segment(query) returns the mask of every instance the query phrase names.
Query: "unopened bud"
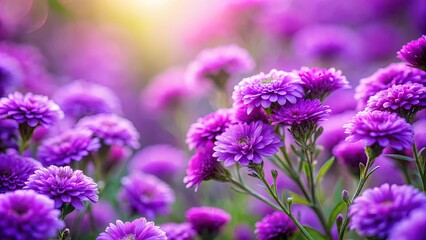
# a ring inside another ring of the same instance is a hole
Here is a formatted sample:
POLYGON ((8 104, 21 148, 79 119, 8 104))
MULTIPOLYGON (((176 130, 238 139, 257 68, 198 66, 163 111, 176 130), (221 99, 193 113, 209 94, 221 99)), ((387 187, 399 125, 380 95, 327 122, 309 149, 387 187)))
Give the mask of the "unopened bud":
POLYGON ((342 196, 341 196, 343 201, 347 204, 349 204, 349 200, 350 202, 349 197, 349 193, 345 190, 342 191, 342 196))

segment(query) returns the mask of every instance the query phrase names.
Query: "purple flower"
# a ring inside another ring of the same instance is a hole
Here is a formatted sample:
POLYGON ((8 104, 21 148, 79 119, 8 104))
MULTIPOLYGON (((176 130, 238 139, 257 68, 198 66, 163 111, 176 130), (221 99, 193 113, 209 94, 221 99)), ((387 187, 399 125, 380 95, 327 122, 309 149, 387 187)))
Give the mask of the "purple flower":
POLYGON ((61 87, 55 94, 54 98, 55 100, 64 112, 66 116, 76 119, 86 116, 94 115, 102 113, 120 113, 121 111, 120 101, 112 90, 102 85, 81 80, 77 80, 61 87))
POLYGON ((13 192, 2 194, 0 194, 0 236, 4 239, 26 239, 43 240, 57 236, 56 235, 58 230, 60 230, 65 226, 62 220, 59 219, 60 211, 54 208, 54 202, 46 196, 37 193, 33 191, 18 190, 13 192))
POLYGON ((4 53, 0 52, 0 96, 4 96, 6 94, 17 85, 19 85, 23 80, 23 73, 18 62, 13 58, 4 53))
POLYGON ((123 223, 121 220, 117 220, 115 225, 110 223, 109 227, 106 228, 105 232, 100 234, 97 238, 97 240, 103 240, 132 239, 155 240, 166 240, 167 238, 164 232, 157 226, 155 226, 153 222, 149 222, 144 218, 140 218, 131 222, 127 222, 123 223))
POLYGON ((349 142, 355 142, 363 139, 364 146, 370 146, 377 144, 382 148, 389 146, 395 149, 400 150, 410 147, 413 141, 413 134, 411 125, 395 113, 376 111, 371 112, 367 111, 361 111, 351 121, 343 126, 345 129, 345 133, 349 135, 345 140, 349 142))
POLYGON ((321 126, 325 129, 318 139, 318 144, 323 145, 324 149, 330 151, 339 143, 347 137, 342 126, 346 123, 351 120, 355 113, 351 111, 346 112, 329 116, 328 120, 323 122, 321 126))
POLYGON ((298 98, 302 98, 304 95, 301 79, 295 74, 273 69, 268 74, 262 73, 243 79, 239 84, 234 87, 233 100, 237 102, 241 102, 247 106, 247 114, 249 114, 256 108, 271 108, 273 104, 284 105, 288 102, 295 104, 298 98))
POLYGON ((416 83, 409 83, 401 85, 394 85, 387 89, 381 91, 370 97, 367 103, 367 109, 371 111, 371 110, 375 110, 395 112, 402 117, 406 118, 410 122, 412 121, 416 113, 426 107, 426 88, 424 85, 416 83))
POLYGON ((187 222, 189 222, 194 230, 201 236, 206 237, 211 237, 208 239, 212 239, 219 234, 222 228, 230 221, 231 217, 227 212, 219 208, 204 206, 200 207, 193 207, 188 210, 185 215, 187 222))
POLYGON ((186 171, 186 175, 183 180, 186 185, 186 189, 195 186, 195 191, 197 191, 199 186, 202 182, 207 180, 214 179, 220 180, 223 176, 222 168, 223 168, 217 160, 217 158, 212 156, 214 152, 213 149, 214 143, 210 142, 203 148, 198 149, 194 156, 190 160, 186 171))
POLYGON ((403 63, 392 63, 386 67, 379 69, 369 77, 360 80, 360 84, 355 90, 355 97, 358 102, 358 109, 364 109, 367 104, 368 99, 372 96, 381 91, 387 89, 393 85, 398 85, 412 83, 418 83, 426 85, 426 72, 413 68, 407 66, 403 63))
POLYGON ((186 142, 190 150, 201 147, 204 147, 207 143, 211 141, 215 141, 217 136, 223 133, 233 122, 232 117, 232 111, 229 109, 220 109, 215 112, 209 114, 202 118, 199 118, 196 123, 192 124, 189 129, 186 138, 186 142))
POLYGON ((351 218, 349 225, 351 230, 356 230, 361 236, 365 236, 382 238, 386 238, 396 224, 403 219, 408 217, 411 212, 417 209, 426 207, 426 195, 409 185, 404 185, 400 186, 396 185, 383 184, 382 186, 364 191, 360 196, 355 199, 353 203, 349 208, 349 215, 351 218))
POLYGON ((255 64, 254 61, 248 52, 244 49, 236 45, 228 45, 204 50, 197 55, 195 60, 188 65, 186 80, 190 86, 205 85, 208 79, 212 81, 223 88, 229 77, 239 73, 244 73, 249 72, 253 69, 255 64))
POLYGON ((45 140, 42 143, 38 149, 37 156, 38 160, 43 163, 44 166, 48 166, 52 165, 61 166, 69 164, 73 161, 80 161, 87 156, 92 152, 96 151, 100 148, 99 139, 93 138, 93 134, 90 130, 86 129, 72 129, 64 132, 59 135, 45 140))
POLYGON ((400 59, 405 61, 408 62, 411 67, 413 67, 421 69, 425 71, 426 71, 426 35, 423 35, 423 36, 404 45, 400 51, 398 51, 397 55, 400 59))
POLYGON ((281 212, 276 211, 266 216, 260 221, 256 223, 256 228, 255 233, 259 240, 282 239, 287 239, 297 231, 297 227, 295 225, 288 216, 281 212))
POLYGON ((403 240, 422 239, 426 239, 426 208, 424 207, 420 209, 413 211, 407 218, 403 219, 398 223, 393 228, 389 235, 388 240, 403 240))
POLYGON ((167 214, 169 211, 171 206, 175 200, 174 192, 167 184, 156 177, 151 175, 139 173, 134 173, 121 179, 122 188, 119 194, 119 199, 126 205, 125 207, 132 213, 136 212, 141 215, 145 216, 149 219, 154 219, 158 214, 163 215, 167 214))
POLYGON ((165 223, 160 227, 166 234, 168 240, 195 240, 196 232, 194 231, 189 223, 165 223))
POLYGON ((22 157, 17 155, 8 155, 0 154, 0 193, 3 193, 16 190, 21 189, 25 186, 25 182, 31 174, 33 174, 35 170, 41 168, 41 164, 33 159, 29 158, 22 157))
POLYGON ((235 240, 251 240, 255 239, 255 237, 253 231, 253 230, 249 225, 245 224, 239 224, 234 228, 233 235, 233 236, 235 240))
POLYGON ((31 127, 35 127, 39 125, 49 127, 53 125, 61 119, 62 119, 64 115, 60 107, 51 100, 46 96, 39 95, 35 95, 31 93, 23 94, 18 92, 14 92, 16 93, 10 94, 6 97, 0 99, 0 118, 7 118, 12 119, 16 121, 20 124, 26 124, 31 127))
POLYGON ((249 163, 260 164, 262 161, 262 157, 269 157, 274 155, 283 144, 280 140, 279 136, 274 133, 274 128, 259 121, 258 122, 246 123, 240 123, 230 126, 224 133, 217 137, 215 144, 213 156, 218 158, 218 161, 224 161, 224 166, 230 166, 236 163, 239 163, 244 166, 248 166, 249 163))
POLYGON ((136 129, 134 125, 128 120, 117 115, 111 114, 97 114, 99 115, 88 116, 83 118, 77 123, 76 128, 86 128, 92 131, 95 137, 97 137, 102 141, 100 142, 110 146, 113 145, 128 146, 134 148, 138 148, 140 144, 139 143, 139 134, 136 129))
POLYGON ((130 172, 136 171, 140 171, 145 173, 154 175, 158 177, 163 180, 170 180, 180 172, 184 165, 185 153, 181 150, 173 146, 165 144, 160 144, 156 145, 153 145, 146 147, 135 154, 130 163, 129 168, 130 172))
POLYGON ((95 204, 98 200, 98 190, 97 185, 92 178, 85 176, 82 171, 78 170, 74 171, 69 166, 59 167, 52 165, 52 166, 35 171, 35 173, 29 177, 25 189, 31 189, 41 194, 48 196, 55 201, 55 208, 61 208, 65 204, 70 204, 78 210, 83 210, 84 206, 83 200, 88 200, 95 204))
POLYGON ((253 109, 248 115, 247 110, 248 106, 244 105, 243 103, 235 102, 234 101, 233 106, 234 118, 236 122, 246 122, 261 121, 267 123, 268 123, 267 115, 266 114, 263 108, 257 108, 253 109))
POLYGON ((335 146, 332 151, 334 156, 335 156, 339 163, 348 168, 348 170, 358 176, 360 171, 359 168, 359 163, 363 163, 365 165, 367 161, 367 155, 366 157, 364 146, 362 142, 360 142, 352 143, 343 141, 341 142, 335 146))
POLYGON ((334 68, 325 69, 315 68, 302 67, 301 70, 296 72, 302 80, 305 91, 305 97, 312 99, 318 98, 317 99, 323 100, 331 93, 336 90, 341 89, 346 89, 351 88, 345 76, 342 75, 341 71, 334 68))

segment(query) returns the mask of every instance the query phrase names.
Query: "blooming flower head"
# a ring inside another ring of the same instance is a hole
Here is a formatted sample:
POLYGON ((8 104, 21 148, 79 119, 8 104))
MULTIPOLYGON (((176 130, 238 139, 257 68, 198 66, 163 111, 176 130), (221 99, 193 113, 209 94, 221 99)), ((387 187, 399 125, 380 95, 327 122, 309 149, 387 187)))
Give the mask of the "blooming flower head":
POLYGON ((359 86, 355 90, 355 97, 358 102, 358 109, 364 109, 367 104, 369 98, 379 92, 383 90, 387 89, 393 85, 398 85, 410 83, 417 83, 421 84, 426 85, 426 73, 424 71, 406 66, 404 63, 392 63, 386 67, 379 69, 369 77, 360 80, 359 86))
POLYGON ((394 85, 387 89, 379 92, 373 96, 368 99, 367 106, 368 111, 375 110, 395 112, 402 117, 406 118, 407 120, 411 122, 418 111, 426 107, 426 88, 424 85, 416 83, 409 83, 405 84, 399 85, 394 85))
POLYGON ((345 140, 349 142, 355 142, 363 139, 364 146, 370 146, 377 144, 382 148, 389 146, 397 150, 401 150, 410 147, 413 140, 413 134, 411 125, 395 113, 376 111, 368 112, 370 111, 361 111, 351 121, 343 126, 345 129, 345 133, 349 135, 345 140))
POLYGON ((224 166, 229 166, 238 163, 244 166, 248 166, 249 163, 260 164, 262 161, 262 157, 269 157, 275 154, 282 145, 279 136, 274 133, 273 127, 259 121, 246 124, 248 123, 240 123, 230 126, 224 133, 217 137, 215 144, 213 156, 218 158, 218 161, 224 161, 224 166))
POLYGON ((236 74, 250 72, 254 67, 254 61, 247 50, 235 45, 228 45, 204 50, 198 54, 196 58, 188 67, 186 79, 188 84, 194 86, 206 84, 208 79, 212 81, 216 84, 223 87, 229 77, 236 74))
POLYGON ((304 93, 301 80, 296 74, 273 69, 268 74, 262 73, 252 76, 244 79, 235 86, 233 94, 233 100, 241 102, 247 106, 247 114, 251 113, 256 108, 271 108, 273 104, 278 105, 284 105, 288 102, 292 103, 296 103, 297 99, 303 97, 304 93))
POLYGON ((129 168, 130 173, 135 170, 154 175, 164 180, 170 180, 179 173, 182 168, 184 161, 185 157, 185 153, 181 150, 173 146, 165 144, 160 144, 156 145, 153 145, 146 147, 135 154, 130 163, 129 168))
POLYGON ((128 210, 133 213, 135 212, 141 215, 145 216, 149 219, 154 219, 158 214, 163 215, 167 214, 175 200, 174 192, 167 184, 156 177, 151 175, 140 173, 134 173, 121 179, 122 188, 119 194, 119 198, 128 210))
POLYGON ((266 216, 260 221, 256 223, 256 228, 255 232, 259 240, 282 239, 286 239, 290 237, 293 233, 297 231, 297 227, 295 225, 288 216, 281 212, 276 211, 266 216))
POLYGON ((146 240, 166 240, 167 238, 164 232, 157 226, 155 226, 153 222, 149 222, 144 218, 140 218, 131 222, 127 222, 123 223, 121 220, 117 220, 115 224, 110 223, 109 227, 106 228, 105 232, 101 233, 97 238, 97 240, 102 240, 133 239, 137 240, 141 239, 146 240))
POLYGON ((31 174, 33 174, 35 170, 41 168, 41 164, 33 159, 29 158, 22 157, 17 155, 5 155, 0 153, 0 193, 3 193, 16 190, 21 189, 25 186, 25 182, 31 174))
POLYGON ((35 171, 35 173, 28 178, 25 189, 31 189, 39 193, 50 197, 55 203, 55 208, 60 208, 65 204, 69 204, 78 210, 83 210, 84 206, 83 200, 88 200, 95 204, 98 200, 98 190, 97 185, 92 178, 85 176, 82 171, 78 170, 74 171, 69 166, 59 167, 52 165, 52 166, 35 171))
POLYGON ((37 193, 33 191, 18 190, 13 192, 2 194, 0 194, 0 236, 4 239, 26 239, 43 240, 55 237, 58 230, 61 230, 65 226, 62 220, 59 219, 60 211, 54 208, 54 202, 46 196, 37 193))
POLYGON ((31 93, 24 94, 16 92, 0 99, 0 118, 7 118, 12 119, 16 121, 20 124, 26 124, 31 127, 35 127, 39 125, 49 127, 53 125, 61 119, 62 119, 64 115, 60 107, 46 96, 39 95, 35 95, 31 93))
POLYGON ((136 129, 134 125, 128 120, 117 115, 111 114, 97 114, 99 115, 88 116, 83 118, 77 123, 76 128, 85 128, 90 130, 93 132, 94 136, 100 139, 102 143, 110 146, 113 145, 128 146, 134 148, 138 148, 140 144, 139 143, 139 134, 136 129))
POLYGON ((396 224, 403 219, 408 217, 412 211, 426 207, 426 195, 409 185, 401 185, 403 186, 384 184, 379 187, 366 190, 358 197, 354 200, 353 204, 349 207, 349 215, 351 218, 349 225, 351 230, 356 230, 361 236, 365 236, 382 238, 386 238, 396 224))
POLYGON ((398 223, 395 226, 390 233, 388 240, 403 240, 422 239, 426 239, 426 208, 424 207, 419 209, 412 212, 409 217, 403 219, 398 223))
POLYGON ((99 139, 93 137, 93 135, 91 131, 87 129, 72 129, 64 132, 59 135, 45 140, 42 143, 38 149, 37 157, 39 161, 43 163, 44 166, 48 166, 52 165, 61 166, 66 165, 74 161, 81 161, 82 159, 90 154, 90 152, 96 151, 100 148, 99 139))
POLYGON ((189 223, 165 223, 160 227, 166 234, 168 240, 195 240, 196 232, 194 231, 189 223))
POLYGON ((423 35, 423 36, 406 44, 402 48, 397 54, 400 59, 405 61, 409 63, 410 66, 421 69, 425 71, 426 71, 426 35, 423 35))
POLYGON ((230 109, 220 109, 215 112, 209 114, 202 118, 199 118, 196 123, 192 124, 189 129, 186 138, 186 142, 190 150, 192 150, 195 148, 202 147, 206 144, 211 141, 215 141, 216 137, 224 132, 233 122, 232 117, 232 113, 230 109))
POLYGON ((193 207, 188 210, 185 214, 187 222, 189 222, 194 230, 201 236, 211 236, 209 237, 215 236, 220 233, 221 229, 230 221, 231 217, 227 212, 219 208, 204 206, 200 207, 193 207))
POLYGON ((332 152, 334 156, 335 156, 339 163, 348 168, 348 170, 358 176, 359 174, 359 164, 362 163, 365 165, 367 161, 367 155, 366 157, 364 146, 362 142, 356 142, 354 143, 343 141, 337 145, 333 148, 332 152))
POLYGON ((327 69, 302 67, 297 73, 304 84, 302 85, 305 90, 305 97, 312 99, 319 98, 317 99, 323 100, 331 93, 336 90, 341 89, 350 88, 349 82, 347 81, 345 76, 342 75, 342 71, 331 68, 327 69))
POLYGON ((121 112, 120 100, 118 98, 112 90, 102 85, 81 80, 77 80, 61 87, 55 94, 54 98, 55 100, 64 112, 66 116, 76 119, 86 116, 94 115, 102 113, 117 113, 121 112))

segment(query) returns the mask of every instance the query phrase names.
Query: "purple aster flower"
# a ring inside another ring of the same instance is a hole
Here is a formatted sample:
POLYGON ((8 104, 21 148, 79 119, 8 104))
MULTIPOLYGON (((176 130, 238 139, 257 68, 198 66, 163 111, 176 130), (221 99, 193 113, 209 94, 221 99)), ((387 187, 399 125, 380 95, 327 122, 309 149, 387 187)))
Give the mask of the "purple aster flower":
POLYGON ((343 141, 334 147, 332 151, 334 156, 335 156, 339 163, 348 168, 349 171, 355 175, 358 176, 360 171, 359 168, 359 163, 363 163, 365 165, 367 161, 367 155, 366 157, 364 146, 362 142, 360 142, 352 143, 343 141))
POLYGON ((140 171, 145 173, 154 175, 158 177, 163 180, 170 180, 180 172, 184 165, 185 153, 181 150, 173 146, 165 144, 160 144, 156 145, 153 145, 146 147, 135 154, 130 163, 129 168, 129 172, 136 171, 140 171))
POLYGON ((395 226, 390 233, 388 240, 405 240, 422 239, 426 239, 426 208, 424 207, 420 209, 413 211, 407 218, 403 219, 398 223, 395 226))
POLYGON ((21 189, 25 186, 25 182, 31 174, 33 174, 35 170, 41 168, 41 164, 33 159, 29 158, 22 157, 17 155, 8 155, 0 154, 0 193, 3 193, 16 190, 21 189))
POLYGON ((255 64, 254 61, 248 52, 244 49, 236 45, 228 45, 204 50, 197 55, 195 60, 188 65, 186 80, 190 86, 201 86, 206 84, 209 80, 214 82, 217 86, 221 88, 225 87, 226 81, 232 76, 236 74, 249 72, 253 69, 255 64))
POLYGON ((386 67, 379 69, 369 77, 360 80, 360 84, 355 90, 355 97, 358 102, 358 109, 364 109, 367 104, 368 99, 372 96, 381 91, 387 89, 393 85, 398 85, 412 83, 418 83, 426 85, 426 72, 418 69, 412 68, 407 66, 403 63, 392 63, 386 67))
POLYGON ((407 83, 409 84, 398 85, 394 85, 387 89, 381 91, 370 97, 367 103, 367 109, 371 111, 371 110, 375 110, 395 112, 402 117, 408 120, 406 121, 412 122, 413 118, 414 118, 416 113, 426 107, 426 88, 424 85, 416 83, 407 83))
POLYGON ((127 146, 137 149, 139 146, 139 134, 136 129, 134 125, 128 120, 117 115, 111 114, 97 114, 99 115, 88 116, 83 118, 77 123, 76 128, 86 128, 92 131, 95 137, 98 137, 101 141, 103 143, 110 146, 113 145, 127 146))
POLYGON ((69 164, 73 161, 80 161, 91 153, 96 151, 100 148, 99 139, 93 138, 93 134, 90 130, 86 129, 72 129, 64 132, 57 136, 44 140, 38 149, 37 156, 38 160, 43 163, 44 166, 48 166, 52 165, 61 166, 69 164))
POLYGON ((323 122, 321 126, 325 129, 319 138, 317 142, 324 147, 325 151, 326 150, 332 151, 333 148, 343 140, 347 137, 342 126, 349 121, 350 121, 355 114, 353 111, 349 111, 342 113, 329 116, 328 120, 323 122))
POLYGON ((249 225, 245 224, 238 224, 234 229, 233 236, 235 240, 251 240, 255 239, 254 232, 252 228, 249 225))
POLYGON ((199 186, 203 182, 212 179, 225 181, 224 176, 223 168, 217 160, 217 158, 212 156, 214 152, 213 149, 214 143, 210 142, 203 148, 198 149, 194 156, 190 160, 186 171, 186 175, 183 180, 186 185, 186 189, 195 186, 195 191, 197 191, 199 186))
POLYGON ((273 69, 268 74, 262 73, 252 76, 244 79, 235 86, 233 94, 233 101, 240 102, 247 106, 247 114, 251 113, 256 108, 271 108, 273 104, 280 105, 284 105, 288 102, 295 104, 298 98, 302 98, 304 95, 301 79, 295 74, 273 69))
POLYGON ((217 136, 221 134, 231 125, 233 121, 232 116, 232 110, 228 109, 220 109, 215 112, 209 114, 202 118, 199 118, 196 123, 192 124, 189 129, 186 138, 186 142, 190 150, 200 147, 204 147, 207 143, 211 141, 215 141, 217 136))
POLYGON ((247 106, 242 103, 233 102, 233 106, 234 118, 236 122, 246 122, 261 121, 267 123, 268 123, 267 115, 266 114, 264 109, 262 108, 257 108, 253 109, 248 115, 247 110, 248 106, 247 106))
POLYGON ((218 158, 218 161, 224 161, 224 166, 230 166, 236 163, 239 163, 244 166, 248 166, 251 163, 258 164, 262 163, 262 157, 269 157, 274 155, 283 144, 280 140, 279 136, 274 133, 274 128, 259 121, 258 122, 246 123, 240 123, 230 126, 224 133, 217 137, 215 144, 213 156, 218 158))
POLYGON ((341 89, 346 89, 351 88, 345 76, 342 75, 341 71, 334 68, 325 69, 315 68, 302 67, 301 70, 296 72, 302 80, 305 91, 305 97, 312 99, 318 98, 322 101, 331 93, 336 90, 341 89))
POLYGON ((166 234, 168 240, 195 240, 196 232, 194 231, 189 223, 166 223, 160 226, 160 227, 166 234))
POLYGON ((382 148, 389 146, 395 149, 400 150, 410 147, 413 141, 413 134, 411 125, 395 113, 376 111, 368 112, 370 111, 361 111, 351 121, 343 126, 345 129, 345 133, 349 135, 345 140, 349 142, 355 142, 363 139, 364 146, 371 146, 376 144, 382 148))
POLYGON ((60 211, 54 208, 54 202, 46 196, 37 193, 33 191, 18 190, 13 192, 2 194, 0 194, 0 235, 4 240, 21 239, 26 239, 43 240, 55 237, 58 231, 62 229, 65 226, 63 221, 59 219, 60 211))
POLYGON ((203 206, 201 207, 193 207, 188 210, 185 215, 187 222, 189 222, 194 230, 201 236, 207 239, 212 239, 219 234, 223 227, 230 221, 231 217, 227 212, 219 208, 213 207, 203 206))
POLYGON ((53 125, 61 119, 62 119, 64 115, 60 107, 51 100, 46 96, 39 95, 35 95, 31 93, 23 94, 18 92, 14 92, 16 93, 10 94, 6 97, 0 99, 0 118, 7 118, 12 119, 16 121, 20 124, 26 124, 31 127, 35 127, 39 125, 49 127, 53 125))
POLYGON ((52 165, 52 166, 35 171, 35 173, 28 178, 25 189, 31 189, 41 194, 48 196, 55 201, 55 207, 60 208, 64 206, 64 204, 70 204, 78 210, 83 210, 84 206, 83 200, 88 200, 95 204, 98 200, 98 190, 97 185, 92 178, 85 176, 82 171, 78 170, 74 171, 69 166, 59 167, 52 165))
POLYGON ((106 229, 105 232, 100 234, 97 238, 97 240, 107 240, 128 239, 159 240, 166 240, 167 238, 165 234, 159 227, 154 225, 154 222, 149 222, 144 218, 140 218, 131 222, 127 222, 123 223, 121 220, 117 220, 115 225, 111 223, 106 229))
POLYGON ((134 173, 121 179, 122 188, 119 194, 119 199, 131 213, 135 212, 141 215, 145 216, 149 219, 154 219, 158 214, 165 215, 169 212, 171 206, 175 200, 174 192, 167 184, 156 177, 151 175, 140 173, 134 173))
POLYGON ((353 203, 349 208, 349 215, 351 218, 349 225, 351 230, 356 230, 361 236, 365 236, 382 238, 386 238, 396 224, 403 219, 408 217, 412 211, 426 207, 426 195, 409 185, 404 185, 400 186, 396 185, 383 184, 382 186, 376 188, 365 190, 360 196, 355 199, 353 203))
POLYGON ((260 221, 256 223, 256 228, 255 232, 259 240, 282 239, 286 239, 293 235, 297 231, 297 227, 295 225, 288 216, 281 212, 276 211, 266 216, 260 221))
POLYGON ((102 113, 120 113, 121 111, 120 101, 112 90, 102 85, 81 80, 77 80, 63 86, 55 93, 54 98, 55 100, 64 112, 66 116, 76 119, 86 116, 94 115, 102 113))
POLYGON ((397 54, 400 59, 405 61, 408 62, 411 67, 413 67, 421 69, 425 71, 426 71, 426 35, 423 35, 423 36, 406 44, 402 48, 397 54))

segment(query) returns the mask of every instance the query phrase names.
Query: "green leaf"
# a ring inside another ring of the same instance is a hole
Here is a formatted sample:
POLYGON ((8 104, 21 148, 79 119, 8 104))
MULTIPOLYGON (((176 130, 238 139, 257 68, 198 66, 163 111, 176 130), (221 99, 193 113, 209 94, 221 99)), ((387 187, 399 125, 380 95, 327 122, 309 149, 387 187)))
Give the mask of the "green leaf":
MULTIPOLYGON (((306 226, 304 226, 304 227, 309 234, 310 234, 313 239, 318 240, 328 240, 328 238, 321 233, 314 229, 306 226)), ((292 239, 295 240, 304 240, 306 239, 301 232, 302 231, 298 231, 293 235, 292 239)))
POLYGON ((415 159, 412 158, 407 156, 396 154, 385 154, 386 157, 394 158, 394 159, 407 161, 411 162, 415 162, 415 159))
POLYGON ((366 177, 367 178, 374 172, 378 169, 380 168, 380 166, 376 166, 376 167, 369 171, 366 177))
POLYGON ((303 197, 295 193, 290 191, 290 194, 293 199, 292 203, 301 204, 305 205, 310 206, 309 200, 308 202, 304 197, 303 197))
POLYGON ((327 172, 331 167, 334 162, 335 158, 336 157, 331 157, 328 161, 323 164, 319 171, 317 176, 316 181, 317 184, 320 183, 320 182, 327 172))
POLYGON ((316 131, 314 135, 314 139, 315 141, 319 138, 322 133, 323 133, 324 129, 323 127, 319 127, 317 131, 316 131))
POLYGON ((328 229, 329 231, 332 227, 338 214, 342 212, 346 207, 347 206, 345 202, 341 201, 334 207, 329 217, 328 224, 328 229))
POLYGON ((303 161, 305 162, 302 162, 302 168, 305 174, 308 175, 309 170, 309 166, 307 162, 303 161))

